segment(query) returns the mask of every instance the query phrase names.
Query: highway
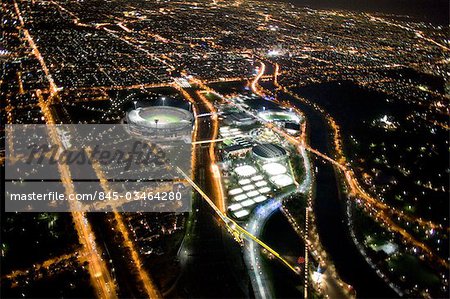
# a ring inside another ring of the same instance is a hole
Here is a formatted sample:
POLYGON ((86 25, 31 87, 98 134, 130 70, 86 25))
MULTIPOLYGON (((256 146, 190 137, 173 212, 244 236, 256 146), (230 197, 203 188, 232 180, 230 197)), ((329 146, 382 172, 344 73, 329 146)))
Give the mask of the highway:
MULTIPOLYGON (((178 252, 178 258, 181 268, 181 272, 175 284, 166 294, 170 297, 213 297, 220 293, 226 297, 248 297, 248 282, 241 256, 241 249, 238 243, 233 240, 234 236, 228 232, 220 217, 210 208, 220 204, 214 180, 216 179, 212 172, 210 152, 210 144, 199 144, 194 141, 210 139, 214 136, 213 120, 209 114, 208 117, 196 117, 193 135, 194 143, 192 161, 193 169, 192 180, 205 195, 210 194, 212 202, 207 203, 198 193, 193 196, 192 211, 189 215, 186 224, 186 230, 184 238, 178 252)), ((180 92, 184 98, 191 102, 195 115, 208 113, 212 106, 208 105, 199 98, 199 93, 192 89, 185 89, 179 88, 180 92)), ((217 208, 218 213, 222 212, 217 208)))
MULTIPOLYGON (((98 297, 107 299, 117 298, 116 286, 109 272, 105 262, 102 257, 102 253, 96 244, 95 237, 91 227, 84 214, 80 212, 71 212, 77 234, 83 251, 82 255, 87 256, 88 264, 88 271, 90 275, 92 284, 98 297)), ((57 95, 59 90, 54 82, 42 56, 39 51, 32 37, 27 30, 18 5, 16 1, 14 1, 15 10, 20 22, 21 29, 26 39, 33 54, 40 63, 48 81, 49 85, 49 98, 45 100, 40 89, 36 93, 38 100, 38 104, 44 115, 45 124, 51 125, 55 124, 54 116, 50 110, 47 102, 57 95)), ((58 169, 66 194, 75 194, 75 190, 72 181, 70 171, 68 166, 64 164, 58 164, 58 169)), ((63 148, 57 132, 54 126, 50 126, 48 131, 50 139, 53 144, 58 145, 63 148)), ((75 204, 71 201, 71 205, 75 204)))
MULTIPOLYGON (((143 262, 139 255, 139 253, 134 243, 131 239, 126 225, 121 214, 114 208, 113 214, 115 221, 115 230, 119 232, 122 236, 123 240, 122 245, 127 248, 131 258, 132 262, 132 267, 135 268, 139 281, 141 282, 146 293, 149 298, 162 298, 161 294, 148 273, 143 266, 143 262)), ((92 162, 92 167, 96 175, 99 180, 101 188, 107 193, 112 194, 113 190, 111 189, 105 176, 98 162, 94 159, 90 158, 92 162)), ((91 157, 91 150, 92 149, 88 148, 85 150, 89 157, 91 157)))

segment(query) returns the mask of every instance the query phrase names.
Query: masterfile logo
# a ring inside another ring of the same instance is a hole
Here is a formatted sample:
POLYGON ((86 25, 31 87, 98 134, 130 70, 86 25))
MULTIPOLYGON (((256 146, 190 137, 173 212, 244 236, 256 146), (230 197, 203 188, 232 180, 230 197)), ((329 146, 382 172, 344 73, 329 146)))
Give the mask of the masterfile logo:
POLYGON ((54 211, 58 212, 78 210, 83 211, 110 211, 119 208, 124 211, 136 211, 181 212, 190 210, 190 184, 184 179, 191 174, 191 137, 188 133, 180 138, 155 138, 142 132, 138 135, 134 134, 125 123, 121 125, 6 125, 6 161, 5 165, 6 191, 6 202, 5 206, 7 211, 54 211))

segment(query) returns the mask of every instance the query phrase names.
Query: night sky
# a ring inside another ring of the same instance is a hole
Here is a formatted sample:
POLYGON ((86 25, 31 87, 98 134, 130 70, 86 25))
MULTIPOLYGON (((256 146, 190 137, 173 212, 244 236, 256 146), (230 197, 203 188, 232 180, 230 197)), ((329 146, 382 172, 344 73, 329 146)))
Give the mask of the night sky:
POLYGON ((328 8, 352 10, 372 12, 378 12, 408 15, 420 21, 428 21, 436 24, 449 25, 449 0, 282 0, 280 1, 295 3, 299 5, 306 5, 315 8, 328 8))

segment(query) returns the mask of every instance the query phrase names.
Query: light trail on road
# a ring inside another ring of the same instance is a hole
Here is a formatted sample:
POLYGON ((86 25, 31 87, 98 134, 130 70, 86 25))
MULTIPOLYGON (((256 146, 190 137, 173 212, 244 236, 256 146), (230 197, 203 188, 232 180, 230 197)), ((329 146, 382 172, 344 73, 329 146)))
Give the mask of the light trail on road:
POLYGON ((377 21, 388 25, 400 28, 405 30, 414 32, 417 37, 424 40, 434 44, 435 45, 446 51, 450 51, 450 48, 432 39, 425 36, 424 35, 422 31, 406 26, 398 24, 380 17, 376 17, 370 14, 366 14, 369 16, 369 20, 373 21, 377 21))
MULTIPOLYGON (((116 228, 121 234, 123 238, 123 243, 128 249, 131 255, 132 260, 137 272, 139 278, 142 283, 145 290, 149 298, 162 298, 162 296, 147 272, 143 267, 143 263, 135 246, 129 235, 129 233, 122 216, 115 208, 113 214, 116 221, 116 228)), ((99 164, 96 160, 91 157, 91 149, 87 147, 86 151, 88 155, 90 161, 92 161, 92 166, 97 177, 99 178, 100 184, 103 190, 110 194, 114 193, 109 186, 108 181, 102 171, 99 164)))
MULTIPOLYGON (((226 212, 224 195, 222 185, 220 172, 217 167, 216 162, 215 143, 209 143, 209 155, 211 163, 211 170, 213 177, 213 183, 215 187, 213 189, 216 194, 215 197, 217 200, 219 209, 222 213, 226 212)), ((202 102, 208 109, 212 114, 210 118, 212 122, 212 136, 211 136, 213 140, 217 139, 218 134, 219 130, 219 122, 216 110, 214 106, 201 92, 197 91, 196 93, 198 97, 202 102)))
POLYGON ((260 79, 264 74, 265 70, 265 65, 262 61, 261 64, 259 71, 257 75, 254 79, 250 85, 251 86, 251 90, 256 94, 257 94, 261 93, 257 90, 257 86, 260 79))
MULTIPOLYGON (((116 285, 110 274, 104 261, 100 249, 97 247, 93 231, 84 213, 75 211, 77 202, 70 201, 70 210, 72 210, 72 216, 79 239, 85 252, 82 254, 88 256, 88 268, 91 278, 92 283, 96 291, 97 296, 100 298, 112 299, 117 298, 116 285)), ((60 173, 61 180, 66 192, 66 196, 76 193, 71 177, 70 169, 67 164, 58 163, 58 170, 60 173)), ((61 148, 63 148, 55 128, 52 124, 48 131, 52 143, 57 145, 61 148)), ((50 124, 54 123, 53 119, 47 121, 50 124)), ((51 115, 48 111, 47 115, 51 115)))

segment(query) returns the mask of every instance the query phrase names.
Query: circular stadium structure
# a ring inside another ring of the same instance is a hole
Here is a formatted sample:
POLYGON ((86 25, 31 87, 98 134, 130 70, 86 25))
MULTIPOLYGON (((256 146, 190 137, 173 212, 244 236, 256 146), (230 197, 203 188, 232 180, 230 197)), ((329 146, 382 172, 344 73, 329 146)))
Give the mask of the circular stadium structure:
POLYGON ((179 108, 168 106, 151 106, 149 107, 142 107, 129 111, 126 116, 127 122, 131 131, 142 135, 155 136, 163 138, 180 137, 187 135, 185 134, 191 135, 193 121, 194 119, 193 115, 189 111, 179 108))
POLYGON ((258 116, 268 122, 289 122, 300 123, 301 119, 300 118, 296 113, 288 111, 282 111, 284 110, 279 111, 275 110, 266 110, 258 113, 258 116))
POLYGON ((254 146, 252 150, 254 156, 259 159, 264 161, 265 162, 273 162, 278 161, 284 159, 287 155, 287 153, 285 149, 275 144, 271 143, 265 143, 254 146))

